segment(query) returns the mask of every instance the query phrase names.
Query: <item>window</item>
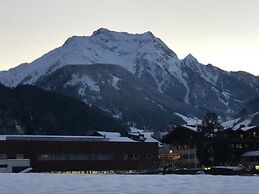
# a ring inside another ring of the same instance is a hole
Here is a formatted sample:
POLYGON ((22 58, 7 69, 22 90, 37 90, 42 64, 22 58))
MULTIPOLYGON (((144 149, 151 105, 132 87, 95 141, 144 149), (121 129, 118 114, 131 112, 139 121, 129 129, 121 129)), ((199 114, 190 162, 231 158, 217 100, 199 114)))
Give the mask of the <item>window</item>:
POLYGON ((149 160, 151 160, 152 159, 152 155, 150 154, 145 154, 144 157, 144 159, 149 160))
POLYGON ((183 147, 184 149, 188 149, 188 145, 185 144, 183 147))
POLYGON ((183 149, 182 148, 181 145, 178 145, 177 148, 179 150, 183 149))
POLYGON ((0 168, 7 168, 7 164, 0 164, 0 168))
POLYGON ((243 139, 243 134, 240 134, 240 138, 243 139))
POLYGON ((188 154, 184 154, 183 157, 183 159, 188 159, 189 157, 189 155, 188 154))
POLYGON ((139 158, 139 154, 135 153, 129 155, 130 160, 138 160, 139 158))
POLYGON ((246 148, 249 148, 250 147, 249 144, 244 144, 245 149, 246 148))
POLYGON ((0 154, 0 159, 6 159, 7 157, 7 155, 5 154, 0 154))
POLYGON ((253 137, 256 137, 256 132, 254 130, 253 135, 253 137))
POLYGON ((236 144, 236 148, 241 149, 243 148, 243 145, 241 144, 236 144))
POLYGON ((24 159, 24 155, 22 154, 17 154, 16 157, 16 159, 24 159))
POLYGON ((123 154, 123 160, 128 160, 128 154, 123 154))
POLYGON ((193 153, 191 154, 190 154, 189 158, 190 156, 190 160, 191 159, 195 158, 195 154, 193 153))

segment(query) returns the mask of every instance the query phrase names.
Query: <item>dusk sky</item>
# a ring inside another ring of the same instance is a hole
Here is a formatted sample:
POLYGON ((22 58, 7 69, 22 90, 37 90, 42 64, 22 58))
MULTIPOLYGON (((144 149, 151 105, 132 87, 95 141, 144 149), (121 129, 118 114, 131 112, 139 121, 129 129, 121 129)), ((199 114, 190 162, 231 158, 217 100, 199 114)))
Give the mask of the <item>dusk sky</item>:
POLYGON ((19 64, 25 62, 30 62, 51 50, 62 45, 67 38, 73 35, 90 35, 99 28, 104 27, 116 31, 124 31, 132 33, 142 33, 146 31, 152 31, 154 35, 162 39, 172 50, 176 52, 179 58, 183 58, 190 53, 196 57, 201 63, 206 64, 210 63, 225 70, 244 70, 259 76, 259 62, 258 58, 259 44, 259 0, 156 0, 46 0, 42 1, 38 0, 0 0, 0 70, 6 70, 19 64))

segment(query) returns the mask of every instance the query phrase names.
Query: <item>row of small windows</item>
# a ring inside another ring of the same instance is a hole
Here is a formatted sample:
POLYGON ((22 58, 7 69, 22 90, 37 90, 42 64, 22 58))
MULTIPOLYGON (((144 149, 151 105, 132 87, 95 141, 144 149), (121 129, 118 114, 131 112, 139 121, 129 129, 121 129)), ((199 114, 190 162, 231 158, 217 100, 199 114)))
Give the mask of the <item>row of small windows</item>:
MULTIPOLYGON (((257 137, 256 134, 255 130, 254 132, 250 133, 249 134, 249 138, 253 137, 257 137)), ((240 134, 240 138, 243 139, 244 138, 244 134, 240 134)))
MULTIPOLYGON (((124 153, 126 154, 123 154, 123 160, 139 160, 140 159, 140 155, 138 153, 134 153, 128 154, 124 153)), ((145 154, 144 155, 144 159, 147 160, 151 160, 152 159, 152 155, 147 153, 145 154)))
POLYGON ((182 145, 177 145, 177 149, 179 150, 186 149, 194 149, 194 145, 189 145, 186 144, 182 145))
MULTIPOLYGON (((24 155, 22 154, 16 154, 16 159, 24 159, 24 155)), ((7 155, 5 154, 0 154, 0 159, 7 159, 7 155)))
POLYGON ((38 160, 113 160, 114 158, 112 154, 54 154, 50 153, 52 154, 39 154, 38 156, 38 160))
POLYGON ((242 148, 248 149, 253 148, 254 149, 258 149, 259 147, 259 145, 257 144, 231 144, 231 146, 230 144, 231 148, 236 149, 244 149, 242 148))
POLYGON ((193 159, 197 156, 193 153, 189 154, 185 154, 181 155, 181 158, 184 159, 193 159))
MULTIPOLYGON (((55 153, 57 154, 51 153, 46 153, 42 154, 38 154, 38 160, 113 160, 114 158, 115 157, 111 154, 83 154, 85 153, 76 154, 70 153, 72 154, 63 154, 55 153)), ((138 160, 140 159, 140 155, 138 153, 134 153, 128 154, 124 153, 126 154, 123 154, 123 160, 138 160)), ((147 153, 143 155, 143 159, 147 160, 151 160, 152 159, 152 155, 147 153)), ((16 157, 16 159, 23 159, 25 155, 21 154, 17 154, 16 157)), ((0 159, 6 159, 8 155, 4 154, 0 154, 0 159)))

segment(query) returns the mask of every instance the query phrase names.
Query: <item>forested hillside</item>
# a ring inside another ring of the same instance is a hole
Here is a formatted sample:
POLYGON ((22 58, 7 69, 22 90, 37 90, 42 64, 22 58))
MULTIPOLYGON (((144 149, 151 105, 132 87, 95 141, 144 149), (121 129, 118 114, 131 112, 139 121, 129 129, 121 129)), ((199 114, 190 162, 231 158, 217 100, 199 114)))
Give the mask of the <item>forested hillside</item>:
POLYGON ((122 132, 126 131, 126 127, 124 126, 118 121, 108 116, 103 112, 97 109, 91 108, 82 102, 71 98, 62 96, 54 93, 42 90, 32 86, 18 86, 15 88, 10 88, 0 85, 0 134, 52 134, 75 135, 86 135, 96 130, 113 131, 118 131, 122 132))

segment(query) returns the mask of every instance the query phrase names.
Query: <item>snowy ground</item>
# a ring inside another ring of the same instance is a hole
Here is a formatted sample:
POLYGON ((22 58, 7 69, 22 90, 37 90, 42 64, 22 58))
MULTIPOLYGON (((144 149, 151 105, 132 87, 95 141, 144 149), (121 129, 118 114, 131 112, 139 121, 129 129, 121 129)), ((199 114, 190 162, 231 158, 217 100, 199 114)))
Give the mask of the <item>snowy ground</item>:
POLYGON ((96 175, 62 174, 0 174, 0 194, 58 194, 60 193, 65 194, 84 194, 82 193, 93 194, 101 193, 110 194, 136 194, 140 193, 149 194, 219 194, 258 194, 259 190, 259 177, 225 176, 195 175, 96 175))

